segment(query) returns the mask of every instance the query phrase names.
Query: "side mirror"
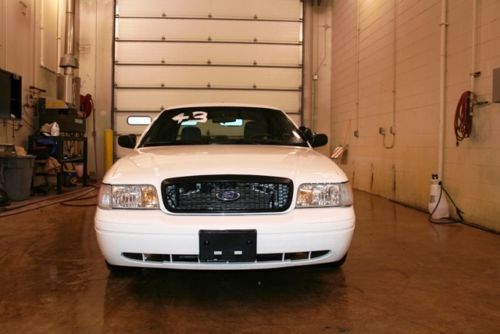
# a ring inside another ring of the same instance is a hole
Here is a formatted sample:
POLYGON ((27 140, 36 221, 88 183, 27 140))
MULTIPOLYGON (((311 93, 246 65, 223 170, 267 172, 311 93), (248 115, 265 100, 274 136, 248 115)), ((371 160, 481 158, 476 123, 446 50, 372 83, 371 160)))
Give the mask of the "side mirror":
POLYGON ((122 135, 118 137, 118 142, 119 146, 126 148, 130 148, 131 149, 135 148, 136 142, 136 135, 134 134, 131 134, 127 135, 122 135))
POLYGON ((308 141, 312 138, 313 134, 311 130, 311 129, 308 128, 304 126, 300 126, 299 129, 302 133, 303 136, 306 141, 308 141))
POLYGON ((326 145, 328 143, 328 139, 327 135, 323 134, 316 134, 312 136, 312 137, 309 141, 312 147, 318 147, 326 145))

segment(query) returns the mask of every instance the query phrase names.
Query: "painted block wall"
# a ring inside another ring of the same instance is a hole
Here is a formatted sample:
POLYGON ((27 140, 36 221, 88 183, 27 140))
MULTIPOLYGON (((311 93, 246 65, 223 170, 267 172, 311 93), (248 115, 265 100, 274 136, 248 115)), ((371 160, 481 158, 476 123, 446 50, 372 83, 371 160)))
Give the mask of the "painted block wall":
MULTIPOLYGON (((304 3, 304 48, 305 52, 304 57, 304 94, 303 101, 304 125, 310 128, 315 132, 329 134, 331 131, 331 66, 332 28, 331 24, 332 6, 332 1, 324 1, 319 4, 314 4, 311 0, 304 3)), ((317 149, 324 154, 329 154, 329 148, 326 146, 317 149)))
MULTIPOLYGON (((0 0, 0 67, 6 70, 22 76, 23 94, 23 103, 26 102, 27 87, 33 84, 34 76, 33 64, 34 60, 34 56, 32 52, 26 52, 34 47, 34 37, 33 32, 36 16, 33 6, 33 1, 26 1, 21 4, 15 1, 0 0)), ((32 118, 23 110, 25 122, 0 121, 0 143, 22 145, 27 141, 27 137, 31 132, 29 125, 32 118)))
MULTIPOLYGON (((472 134, 470 139, 463 141, 458 148, 452 132, 453 127, 452 122, 458 97, 464 90, 470 89, 470 85, 472 38, 472 1, 451 1, 449 5, 449 29, 447 109, 447 119, 445 161, 446 181, 449 185, 450 191, 456 195, 471 221, 490 227, 500 231, 500 104, 490 104, 475 108, 472 134)), ((480 76, 474 80, 475 91, 479 100, 491 101, 492 95, 492 69, 500 67, 500 2, 493 0, 482 0, 477 2, 476 49, 476 57, 475 70, 481 72, 480 76)))
POLYGON ((22 90, 23 108, 21 121, 0 121, 0 143, 13 144, 27 148, 28 136, 33 133, 33 109, 27 106, 30 86, 38 87, 46 90, 45 97, 56 97, 56 82, 57 68, 51 68, 44 66, 44 62, 58 64, 60 43, 58 42, 62 37, 59 33, 57 24, 60 22, 61 12, 58 1, 45 2, 33 0, 14 1, 8 0, 0 0, 0 67, 6 70, 22 76, 22 90), (49 24, 54 26, 50 34, 45 34, 45 38, 42 43, 42 34, 49 24), (46 16, 44 21, 42 13, 46 16), (51 21, 55 18, 56 22, 51 21))
MULTIPOLYGON (((60 73, 59 62, 64 46, 65 0, 40 1, 36 0, 22 1, 0 0, 0 67, 7 70, 21 75, 23 79, 23 104, 28 103, 29 86, 35 86, 46 90, 45 97, 56 98, 56 76, 60 73)), ((89 1, 80 1, 80 23, 79 54, 81 85, 81 94, 92 94, 96 104, 97 166, 102 175, 102 134, 104 129, 110 126, 111 66, 111 56, 113 13, 113 0, 89 1)), ((26 106, 23 110, 23 120, 16 123, 0 121, 0 143, 13 144, 27 148, 28 136, 33 133, 33 110, 26 106)), ((88 166, 90 172, 95 172, 94 147, 92 138, 93 128, 92 121, 87 121, 87 135, 89 139, 88 166)))
POLYGON ((81 95, 92 94, 95 110, 95 127, 91 116, 87 120, 88 156, 88 169, 100 178, 104 175, 104 161, 103 156, 104 130, 111 127, 112 66, 113 22, 114 4, 113 0, 88 0, 80 2, 80 15, 79 58, 80 64, 79 73, 81 80, 81 95), (94 145, 94 130, 96 140, 94 145))
MULTIPOLYGON (((351 179, 355 188, 371 192, 420 209, 427 209, 431 175, 438 170, 438 128, 440 97, 439 77, 440 69, 440 42, 441 0, 420 1, 416 0, 375 1, 359 0, 355 1, 334 1, 332 11, 332 87, 331 94, 332 116, 332 147, 341 144, 349 144, 348 156, 343 159, 341 166, 351 179), (386 134, 385 138, 378 131, 383 128, 386 134), (353 134, 357 129, 359 136, 353 134), (391 126, 395 136, 391 135, 391 126)), ((476 110, 472 137, 456 147, 453 124, 456 104, 462 92, 470 89, 472 24, 472 0, 448 1, 448 22, 445 148, 443 182, 460 208, 464 211, 466 221, 500 231, 500 170, 499 166, 500 146, 500 105, 491 103, 476 110)), ((481 100, 491 100, 492 69, 500 66, 500 2, 493 0, 478 1, 477 24, 477 71, 481 71, 481 76, 477 78, 475 91, 481 100)))

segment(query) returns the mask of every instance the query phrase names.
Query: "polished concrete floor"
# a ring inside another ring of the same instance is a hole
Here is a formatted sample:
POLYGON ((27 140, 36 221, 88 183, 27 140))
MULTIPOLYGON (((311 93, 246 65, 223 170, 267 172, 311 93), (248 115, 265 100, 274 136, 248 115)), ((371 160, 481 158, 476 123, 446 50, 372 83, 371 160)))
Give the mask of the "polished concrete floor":
POLYGON ((143 270, 129 276, 113 276, 108 273, 98 249, 93 229, 93 207, 71 207, 56 205, 9 217, 0 217, 0 333, 500 333, 500 236, 462 225, 440 226, 428 224, 425 214, 361 192, 355 192, 357 227, 348 260, 340 270, 321 267, 309 267, 280 270, 241 272, 197 272, 162 270, 143 270))

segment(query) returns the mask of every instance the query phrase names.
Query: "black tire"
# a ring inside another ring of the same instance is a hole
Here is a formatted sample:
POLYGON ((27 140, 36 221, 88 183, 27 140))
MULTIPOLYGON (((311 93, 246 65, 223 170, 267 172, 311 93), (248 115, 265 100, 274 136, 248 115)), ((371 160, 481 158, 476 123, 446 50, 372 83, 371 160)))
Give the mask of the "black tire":
POLYGON ((339 268, 345 263, 348 254, 346 253, 340 260, 330 263, 328 263, 328 266, 332 268, 339 268))
POLYGON ((141 268, 123 266, 119 266, 111 264, 106 261, 105 262, 107 267, 110 273, 114 275, 125 275, 138 272, 140 269, 141 268))

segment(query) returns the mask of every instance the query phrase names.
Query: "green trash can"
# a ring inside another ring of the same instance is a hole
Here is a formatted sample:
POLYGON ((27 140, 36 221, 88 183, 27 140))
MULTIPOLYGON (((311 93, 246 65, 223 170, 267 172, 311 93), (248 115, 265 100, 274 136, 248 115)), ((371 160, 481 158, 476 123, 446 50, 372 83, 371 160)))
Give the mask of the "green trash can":
POLYGON ((31 193, 31 188, 33 173, 35 156, 26 155, 28 156, 4 157, 0 157, 0 182, 7 193, 11 201, 18 201, 28 199, 31 193))

